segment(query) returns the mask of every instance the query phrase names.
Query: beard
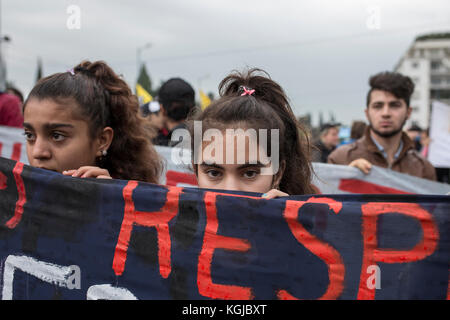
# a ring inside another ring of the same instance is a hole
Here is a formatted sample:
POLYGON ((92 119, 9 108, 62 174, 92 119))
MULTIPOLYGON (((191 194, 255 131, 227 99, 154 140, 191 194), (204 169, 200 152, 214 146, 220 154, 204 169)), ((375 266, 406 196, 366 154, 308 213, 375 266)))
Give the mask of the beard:
POLYGON ((369 126, 372 131, 377 135, 384 138, 389 138, 394 136, 401 132, 407 120, 407 118, 406 116, 402 123, 398 128, 395 128, 390 131, 385 132, 381 132, 373 127, 373 126, 370 120, 369 121, 369 126))
POLYGON ((370 124, 370 129, 376 134, 381 137, 385 138, 389 138, 396 135, 400 132, 402 131, 403 126, 399 127, 401 128, 390 130, 392 131, 385 132, 381 132, 377 130, 370 124))

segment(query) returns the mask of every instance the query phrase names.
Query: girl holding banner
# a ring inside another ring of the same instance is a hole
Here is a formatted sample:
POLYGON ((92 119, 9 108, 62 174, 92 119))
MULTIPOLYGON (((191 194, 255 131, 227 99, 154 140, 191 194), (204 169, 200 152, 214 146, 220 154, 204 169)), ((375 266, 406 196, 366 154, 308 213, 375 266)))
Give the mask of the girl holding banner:
POLYGON ((220 98, 215 101, 202 112, 194 116, 190 124, 192 160, 199 187, 207 188, 256 192, 264 193, 263 197, 270 199, 280 196, 309 194, 315 193, 311 183, 312 168, 310 158, 310 144, 307 132, 294 116, 284 90, 263 71, 259 69, 252 69, 245 73, 232 73, 222 80, 219 86, 220 98))
POLYGON ((157 184, 162 168, 162 162, 150 141, 150 134, 146 130, 138 110, 138 101, 126 83, 105 63, 100 61, 94 62, 84 61, 71 70, 61 73, 57 73, 40 80, 32 90, 24 104, 24 128, 27 141, 27 156, 31 166, 52 170, 71 176, 85 178, 114 178, 128 180, 140 180, 157 184))

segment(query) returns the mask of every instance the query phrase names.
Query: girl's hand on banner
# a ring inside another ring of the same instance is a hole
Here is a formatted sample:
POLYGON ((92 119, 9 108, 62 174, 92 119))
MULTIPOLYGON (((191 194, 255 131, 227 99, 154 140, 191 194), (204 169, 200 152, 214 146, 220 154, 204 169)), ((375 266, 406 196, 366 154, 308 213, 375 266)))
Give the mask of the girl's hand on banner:
POLYGON ((63 171, 62 175, 66 175, 74 177, 87 178, 112 179, 112 178, 109 173, 108 170, 102 168, 91 166, 83 166, 76 170, 71 170, 63 171))
POLYGON ((262 195, 262 198, 267 199, 273 199, 278 197, 282 197, 289 196, 289 194, 288 194, 276 189, 272 189, 266 193, 262 195))

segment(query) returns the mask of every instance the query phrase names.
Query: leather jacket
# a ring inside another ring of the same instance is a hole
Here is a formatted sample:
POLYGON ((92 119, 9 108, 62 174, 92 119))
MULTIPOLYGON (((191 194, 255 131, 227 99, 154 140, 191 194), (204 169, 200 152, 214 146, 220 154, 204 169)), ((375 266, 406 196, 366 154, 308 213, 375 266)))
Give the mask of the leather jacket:
POLYGON ((402 137, 403 147, 398 157, 390 165, 386 159, 375 144, 370 136, 370 128, 367 127, 364 136, 352 143, 339 147, 330 154, 328 158, 328 163, 336 164, 347 165, 354 160, 361 158, 365 159, 373 165, 389 169, 414 176, 431 180, 436 180, 436 171, 432 164, 419 153, 415 150, 413 141, 409 138, 405 132, 402 132, 402 137))

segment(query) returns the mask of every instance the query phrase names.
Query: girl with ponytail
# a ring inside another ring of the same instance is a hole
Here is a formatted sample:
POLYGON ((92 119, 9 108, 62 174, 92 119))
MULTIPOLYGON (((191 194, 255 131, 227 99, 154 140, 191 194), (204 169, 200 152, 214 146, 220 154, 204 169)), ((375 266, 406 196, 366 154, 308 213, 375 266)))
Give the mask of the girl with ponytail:
POLYGON ((270 199, 280 196, 310 194, 315 192, 311 184, 312 167, 310 157, 310 144, 307 132, 298 121, 293 113, 284 90, 263 71, 259 69, 252 69, 244 73, 234 72, 221 81, 219 88, 220 98, 209 105, 204 111, 195 115, 190 123, 191 144, 193 159, 192 163, 200 188, 206 188, 245 191, 264 193, 263 197, 270 199), (201 138, 195 127, 201 125, 201 138), (246 160, 240 162, 235 160, 240 156, 246 160), (229 129, 234 130, 234 136, 227 133, 229 129), (246 143, 239 146, 239 138, 246 143), (258 152, 250 147, 258 145, 258 152), (270 162, 261 160, 270 157, 270 162), (253 135, 248 132, 256 132, 260 134, 253 135), (278 162, 275 166, 274 159, 278 162), (273 136, 278 138, 273 140, 273 136))
POLYGON ((55 171, 75 177, 112 178, 128 180, 139 180, 154 183, 158 183, 162 169, 162 162, 150 141, 150 134, 143 123, 143 118, 139 115, 138 101, 126 83, 105 63, 101 61, 94 62, 84 61, 71 70, 63 73, 57 73, 42 79, 33 88, 24 104, 24 132, 27 142, 27 156, 31 166, 55 171))

